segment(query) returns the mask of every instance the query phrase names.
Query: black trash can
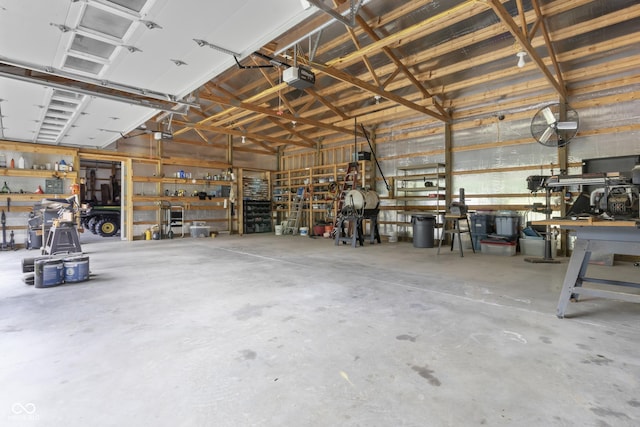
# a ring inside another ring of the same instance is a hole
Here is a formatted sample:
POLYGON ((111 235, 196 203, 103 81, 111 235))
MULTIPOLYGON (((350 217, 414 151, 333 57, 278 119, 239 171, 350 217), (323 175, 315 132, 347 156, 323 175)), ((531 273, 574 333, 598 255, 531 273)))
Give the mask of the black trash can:
POLYGON ((435 217, 430 214, 419 214, 417 215, 412 215, 413 235, 413 246, 417 248, 434 248, 434 237, 435 217))

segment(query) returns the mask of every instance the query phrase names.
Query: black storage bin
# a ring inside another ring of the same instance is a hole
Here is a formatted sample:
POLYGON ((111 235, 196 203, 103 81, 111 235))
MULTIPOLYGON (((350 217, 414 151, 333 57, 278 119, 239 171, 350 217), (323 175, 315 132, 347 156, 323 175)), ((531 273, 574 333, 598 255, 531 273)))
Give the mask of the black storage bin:
POLYGON ((432 215, 412 215, 413 235, 413 246, 417 248, 434 248, 434 239, 435 217, 432 215))

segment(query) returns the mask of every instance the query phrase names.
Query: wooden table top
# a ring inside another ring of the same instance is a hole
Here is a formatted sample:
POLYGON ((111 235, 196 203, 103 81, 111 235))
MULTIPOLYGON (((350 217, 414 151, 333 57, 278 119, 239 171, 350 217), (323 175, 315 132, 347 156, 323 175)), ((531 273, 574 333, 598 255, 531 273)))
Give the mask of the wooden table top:
POLYGON ((532 221, 532 225, 556 225, 562 228, 591 227, 636 227, 640 225, 640 220, 602 220, 590 217, 588 218, 574 220, 568 219, 553 219, 536 221, 532 221))

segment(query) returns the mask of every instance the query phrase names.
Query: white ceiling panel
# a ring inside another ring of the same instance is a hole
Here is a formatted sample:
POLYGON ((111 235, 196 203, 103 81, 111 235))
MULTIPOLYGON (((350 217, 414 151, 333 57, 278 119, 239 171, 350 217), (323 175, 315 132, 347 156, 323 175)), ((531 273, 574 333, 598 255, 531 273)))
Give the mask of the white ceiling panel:
MULTIPOLYGON (((236 63, 233 56, 207 46, 199 47, 194 38, 246 56, 309 16, 314 10, 304 10, 299 0, 266 1, 262 0, 88 0, 80 1, 62 0, 16 1, 0 0, 0 59, 5 63, 29 69, 43 70, 48 67, 68 78, 89 79, 105 86, 153 91, 179 99, 236 63), (182 61, 184 65, 177 66, 174 61, 182 61)), ((118 138, 120 132, 129 132, 158 111, 89 96, 66 122, 59 144, 75 146, 105 147, 118 138), (117 132, 98 131, 98 129, 109 129, 117 132)), ((0 99, 7 99, 1 104, 6 138, 31 142, 39 132, 48 135, 61 127, 48 124, 41 130, 36 121, 42 120, 43 109, 33 106, 46 104, 52 92, 35 83, 28 83, 0 77, 0 99)))
POLYGON ((13 82, 0 78, 0 114, 2 114, 2 122, 4 139, 9 139, 21 141, 34 141, 36 133, 40 126, 39 121, 41 120, 45 110, 44 106, 48 101, 51 91, 41 86, 20 82, 13 82))

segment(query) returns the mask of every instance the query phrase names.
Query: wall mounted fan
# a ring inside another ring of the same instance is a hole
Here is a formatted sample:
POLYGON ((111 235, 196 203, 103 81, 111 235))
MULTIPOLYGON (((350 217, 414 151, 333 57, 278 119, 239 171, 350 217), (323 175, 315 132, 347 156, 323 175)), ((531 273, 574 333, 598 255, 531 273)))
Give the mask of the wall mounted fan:
POLYGON ((543 145, 551 147, 562 147, 569 143, 578 131, 579 119, 577 112, 567 105, 565 105, 565 116, 561 118, 561 106, 558 102, 544 107, 537 111, 532 120, 531 125, 531 134, 537 142, 543 145))

